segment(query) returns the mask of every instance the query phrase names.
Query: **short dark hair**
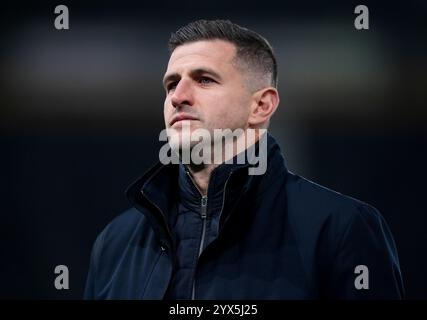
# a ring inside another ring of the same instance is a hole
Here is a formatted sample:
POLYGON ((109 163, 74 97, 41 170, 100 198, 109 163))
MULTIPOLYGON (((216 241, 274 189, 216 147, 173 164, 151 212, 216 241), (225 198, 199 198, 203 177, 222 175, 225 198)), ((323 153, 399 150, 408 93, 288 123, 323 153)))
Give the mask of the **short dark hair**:
POLYGON ((277 71, 277 62, 272 48, 268 41, 256 32, 240 26, 228 20, 197 20, 182 27, 172 34, 168 42, 170 54, 179 46, 188 43, 204 40, 225 40, 235 45, 236 49, 236 58, 239 62, 243 62, 245 67, 266 76, 270 76, 270 86, 277 87, 278 78, 277 71))

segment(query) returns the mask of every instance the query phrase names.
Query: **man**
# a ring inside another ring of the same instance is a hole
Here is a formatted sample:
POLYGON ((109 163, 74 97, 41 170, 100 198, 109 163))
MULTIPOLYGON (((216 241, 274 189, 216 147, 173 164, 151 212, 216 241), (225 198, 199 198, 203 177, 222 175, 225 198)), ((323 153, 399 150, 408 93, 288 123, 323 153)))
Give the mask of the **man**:
POLYGON ((200 20, 183 27, 171 36, 169 43, 171 54, 164 80, 165 91, 164 115, 170 146, 174 154, 179 155, 180 163, 159 163, 129 187, 127 194, 133 207, 110 223, 97 238, 93 248, 85 295, 89 299, 366 299, 402 298, 403 289, 397 252, 389 229, 378 211, 370 205, 320 186, 288 171, 278 145, 272 136, 263 132, 279 103, 276 59, 268 42, 258 34, 228 21, 212 21, 200 20), (228 134, 204 142, 204 161, 196 163, 192 157, 186 164, 182 159, 196 148, 198 139, 192 139, 192 134, 201 130, 212 137, 217 129, 229 129, 228 134), (266 161, 266 169, 254 174, 253 160, 257 154, 266 161), (253 154, 239 162, 237 158, 244 153, 253 154), (233 153, 222 152, 231 145, 233 153), (252 143, 249 138, 254 133, 252 143))

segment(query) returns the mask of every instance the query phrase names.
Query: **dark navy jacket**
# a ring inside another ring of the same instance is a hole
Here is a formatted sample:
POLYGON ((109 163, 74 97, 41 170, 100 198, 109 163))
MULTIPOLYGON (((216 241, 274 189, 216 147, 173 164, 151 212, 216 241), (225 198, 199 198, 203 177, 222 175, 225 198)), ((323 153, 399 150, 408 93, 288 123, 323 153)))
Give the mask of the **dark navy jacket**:
MULTIPOLYGON (((85 299, 153 299, 176 298, 179 290, 186 288, 185 297, 201 299, 398 299, 403 297, 403 287, 396 248, 390 231, 377 209, 363 202, 328 189, 288 171, 278 145, 272 137, 268 134, 267 170, 264 175, 248 175, 248 164, 230 166, 223 164, 215 170, 226 174, 221 195, 221 205, 210 205, 209 201, 204 209, 206 222, 204 241, 198 253, 189 249, 187 254, 176 228, 181 204, 178 180, 180 165, 163 165, 159 163, 129 187, 127 195, 133 207, 113 220, 98 236, 93 247, 85 294, 85 299), (180 281, 180 263, 184 258, 195 266, 192 271, 191 292, 188 282, 180 281), (364 287, 359 287, 362 274, 364 287)), ((192 233, 191 224, 181 223, 180 232, 192 233)), ((200 225, 193 230, 196 237, 201 237, 200 225)))

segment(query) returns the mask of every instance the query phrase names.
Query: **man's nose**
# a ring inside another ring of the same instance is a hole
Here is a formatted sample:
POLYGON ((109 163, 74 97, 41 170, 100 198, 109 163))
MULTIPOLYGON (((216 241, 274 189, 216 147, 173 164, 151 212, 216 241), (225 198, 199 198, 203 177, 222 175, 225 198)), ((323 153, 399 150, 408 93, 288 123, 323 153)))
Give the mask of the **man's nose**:
POLYGON ((187 105, 192 106, 194 102, 193 100, 193 96, 191 86, 191 84, 190 84, 184 80, 181 80, 176 86, 171 98, 171 102, 173 106, 173 107, 177 108, 182 105, 187 105))

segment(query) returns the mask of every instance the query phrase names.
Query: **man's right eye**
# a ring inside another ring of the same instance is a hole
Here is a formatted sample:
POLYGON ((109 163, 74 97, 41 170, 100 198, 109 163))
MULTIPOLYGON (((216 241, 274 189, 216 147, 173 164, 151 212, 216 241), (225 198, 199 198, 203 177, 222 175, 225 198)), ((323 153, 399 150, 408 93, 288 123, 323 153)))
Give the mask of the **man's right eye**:
POLYGON ((169 92, 174 89, 176 88, 177 84, 176 80, 175 82, 172 82, 167 85, 167 92, 169 92))

